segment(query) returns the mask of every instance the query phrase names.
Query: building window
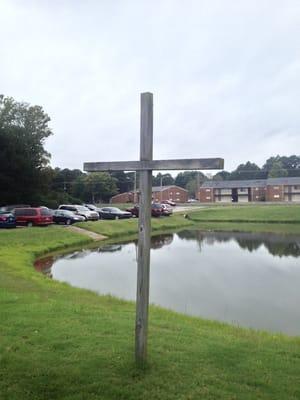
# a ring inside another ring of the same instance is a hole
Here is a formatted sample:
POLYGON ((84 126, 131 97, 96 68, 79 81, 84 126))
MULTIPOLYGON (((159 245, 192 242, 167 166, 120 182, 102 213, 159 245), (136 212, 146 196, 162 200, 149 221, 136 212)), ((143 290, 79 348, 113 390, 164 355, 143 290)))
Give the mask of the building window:
POLYGON ((207 195, 206 199, 209 200, 212 198, 208 196, 207 195))
POLYGON ((240 188, 239 191, 242 192, 246 192, 248 190, 245 188, 240 188))
POLYGON ((274 198, 279 198, 280 197, 277 193, 276 195, 275 193, 274 198))
POLYGON ((279 188, 279 186, 274 186, 273 188, 274 190, 278 190, 279 188))
POLYGON ((206 192, 210 192, 210 189, 206 189, 206 192))
POLYGON ((180 192, 176 192, 176 195, 180 195, 180 192))
POLYGON ((256 191, 260 189, 259 188, 255 188, 256 191))
POLYGON ((300 186, 297 185, 295 186, 294 187, 295 190, 299 190, 300 188, 300 186))

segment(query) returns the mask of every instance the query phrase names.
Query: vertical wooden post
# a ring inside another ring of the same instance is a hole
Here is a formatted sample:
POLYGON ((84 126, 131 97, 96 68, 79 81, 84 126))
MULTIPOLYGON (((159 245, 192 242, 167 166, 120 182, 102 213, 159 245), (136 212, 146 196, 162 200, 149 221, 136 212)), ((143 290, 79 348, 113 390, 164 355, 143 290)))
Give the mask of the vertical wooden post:
MULTIPOLYGON (((140 177, 139 227, 138 254, 137 287, 136 310, 135 345, 135 353, 136 361, 140 366, 146 362, 147 352, 148 313, 149 303, 150 258, 151 219, 152 182, 152 170, 140 170, 140 177)), ((141 93, 141 115, 140 138, 140 161, 151 161, 153 157, 153 95, 150 93, 141 93)))

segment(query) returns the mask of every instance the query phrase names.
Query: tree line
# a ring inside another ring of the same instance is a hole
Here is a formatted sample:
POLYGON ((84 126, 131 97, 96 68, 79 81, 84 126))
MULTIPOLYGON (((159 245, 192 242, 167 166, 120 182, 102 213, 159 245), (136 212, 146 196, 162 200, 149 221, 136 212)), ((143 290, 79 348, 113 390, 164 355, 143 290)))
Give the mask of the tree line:
MULTIPOLYGON (((50 163, 51 155, 44 149, 45 141, 53 133, 49 126, 50 118, 40 106, 32 106, 26 103, 17 102, 13 98, 0 95, 0 205, 26 203, 34 205, 39 205, 43 204, 53 208, 62 203, 89 203, 108 202, 113 195, 138 189, 139 173, 114 172, 109 174, 104 172, 87 174, 78 169, 72 169, 51 168, 50 163)), ((186 171, 178 173, 175 177, 168 173, 159 173, 153 177, 152 186, 178 185, 188 190, 190 196, 194 197, 198 185, 209 179, 216 180, 230 180, 263 179, 270 177, 300 176, 300 156, 277 156, 268 158, 261 168, 257 165, 249 161, 240 165, 233 172, 223 171, 219 172, 214 175, 205 175, 201 172, 195 171, 186 171)))

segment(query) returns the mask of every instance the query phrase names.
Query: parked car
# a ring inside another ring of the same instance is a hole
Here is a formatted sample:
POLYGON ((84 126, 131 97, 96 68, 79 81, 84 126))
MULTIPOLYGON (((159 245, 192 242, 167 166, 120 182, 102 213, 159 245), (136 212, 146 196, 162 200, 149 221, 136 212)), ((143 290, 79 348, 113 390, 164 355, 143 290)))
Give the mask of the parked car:
POLYGON ((71 211, 77 215, 80 215, 84 217, 86 221, 87 220, 97 220, 99 219, 99 215, 97 212, 89 210, 87 207, 80 205, 60 205, 58 208, 58 209, 71 211))
POLYGON ((18 204, 16 205, 8 205, 0 207, 0 211, 8 211, 13 212, 15 208, 28 208, 32 207, 30 205, 18 204))
MULTIPOLYGON (((151 206, 151 213, 152 217, 160 217, 162 214, 162 209, 161 204, 157 203, 153 203, 151 206)), ((131 208, 127 208, 129 209, 125 210, 131 212, 134 216, 138 217, 139 215, 139 205, 135 205, 131 208)))
POLYGON ((173 207, 177 205, 176 204, 174 201, 170 200, 164 200, 160 203, 169 205, 173 207))
POLYGON ((53 220, 51 212, 45 207, 39 207, 33 208, 30 207, 26 208, 15 208, 14 213, 16 220, 17 225, 26 225, 30 227, 34 225, 42 225, 46 226, 53 223, 53 220))
POLYGON ((14 214, 10 212, 6 211, 0 211, 0 228, 15 228, 16 226, 16 220, 14 214))
POLYGON ((100 209, 99 212, 100 219, 120 219, 131 218, 132 216, 131 212, 127 211, 123 211, 118 208, 114 207, 104 207, 100 209))
POLYGON ((85 208, 86 206, 90 211, 94 211, 98 213, 99 215, 100 208, 99 208, 92 204, 84 204, 85 208))
POLYGON ((168 216, 172 215, 173 211, 172 207, 170 205, 166 204, 161 204, 162 210, 162 215, 164 216, 168 216))
POLYGON ((61 224, 70 225, 77 222, 81 222, 85 221, 85 217, 84 217, 80 215, 76 215, 74 212, 66 210, 58 209, 60 210, 54 210, 53 217, 53 222, 57 224, 61 224))

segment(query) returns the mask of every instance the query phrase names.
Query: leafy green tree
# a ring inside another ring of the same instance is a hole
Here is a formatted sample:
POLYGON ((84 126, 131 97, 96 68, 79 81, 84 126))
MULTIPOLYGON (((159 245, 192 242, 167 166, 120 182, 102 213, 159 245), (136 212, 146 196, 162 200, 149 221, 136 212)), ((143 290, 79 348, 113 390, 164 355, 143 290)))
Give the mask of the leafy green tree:
POLYGON ((48 187, 50 177, 46 169, 51 155, 44 148, 45 141, 52 133, 48 125, 50 119, 40 106, 31 106, 26 103, 18 103, 14 99, 0 95, 0 197, 2 203, 29 202, 38 202, 41 195, 48 187))
POLYGON ((268 173, 268 177, 272 178, 281 177, 287 177, 288 175, 288 171, 283 167, 283 163, 281 161, 277 161, 273 163, 271 168, 268 173))
POLYGON ((196 195, 198 187, 197 179, 190 179, 186 185, 186 189, 188 192, 189 197, 196 198, 196 195))
POLYGON ((189 181, 195 180, 199 180, 200 183, 205 181, 207 178, 202 172, 198 171, 183 171, 185 172, 181 172, 176 176, 175 181, 175 185, 185 188, 187 188, 187 185, 189 181))
POLYGON ((161 184, 162 182, 162 186, 174 185, 174 179, 170 173, 162 174, 163 173, 158 173, 157 175, 152 177, 152 185, 155 186, 161 186, 161 184))
POLYGON ((263 169, 267 171, 269 177, 277 177, 286 176, 295 177, 300 176, 300 156, 293 155, 291 156, 283 156, 277 155, 277 156, 269 158, 263 166, 263 169))
POLYGON ((87 194, 86 196, 85 178, 85 174, 79 175, 72 185, 71 193, 73 197, 82 199, 81 200, 81 202, 84 202, 86 200, 87 194))
POLYGON ((70 195, 72 195, 72 186, 78 177, 79 177, 85 174, 81 170, 77 169, 71 170, 66 168, 64 169, 56 168, 52 170, 52 180, 51 189, 54 191, 60 192, 64 192, 70 195))
POLYGON ((244 164, 240 164, 237 168, 237 169, 233 171, 230 175, 230 180, 239 180, 258 179, 262 179, 266 178, 266 173, 262 171, 261 170, 255 163, 252 163, 249 161, 244 164))
POLYGON ((85 202, 96 203, 103 202, 107 202, 113 195, 117 194, 118 190, 116 184, 116 179, 112 177, 108 173, 104 172, 98 172, 96 173, 85 174, 78 177, 74 183, 72 193, 74 197, 80 198, 85 202))
POLYGON ((221 171, 217 173, 213 176, 213 180, 218 181, 228 180, 229 179, 231 174, 230 173, 230 172, 225 171, 221 171))
POLYGON ((119 171, 115 172, 112 172, 111 175, 115 180, 118 191, 118 192, 122 193, 126 192, 133 191, 134 187, 135 173, 133 172, 126 173, 123 171, 119 171))

